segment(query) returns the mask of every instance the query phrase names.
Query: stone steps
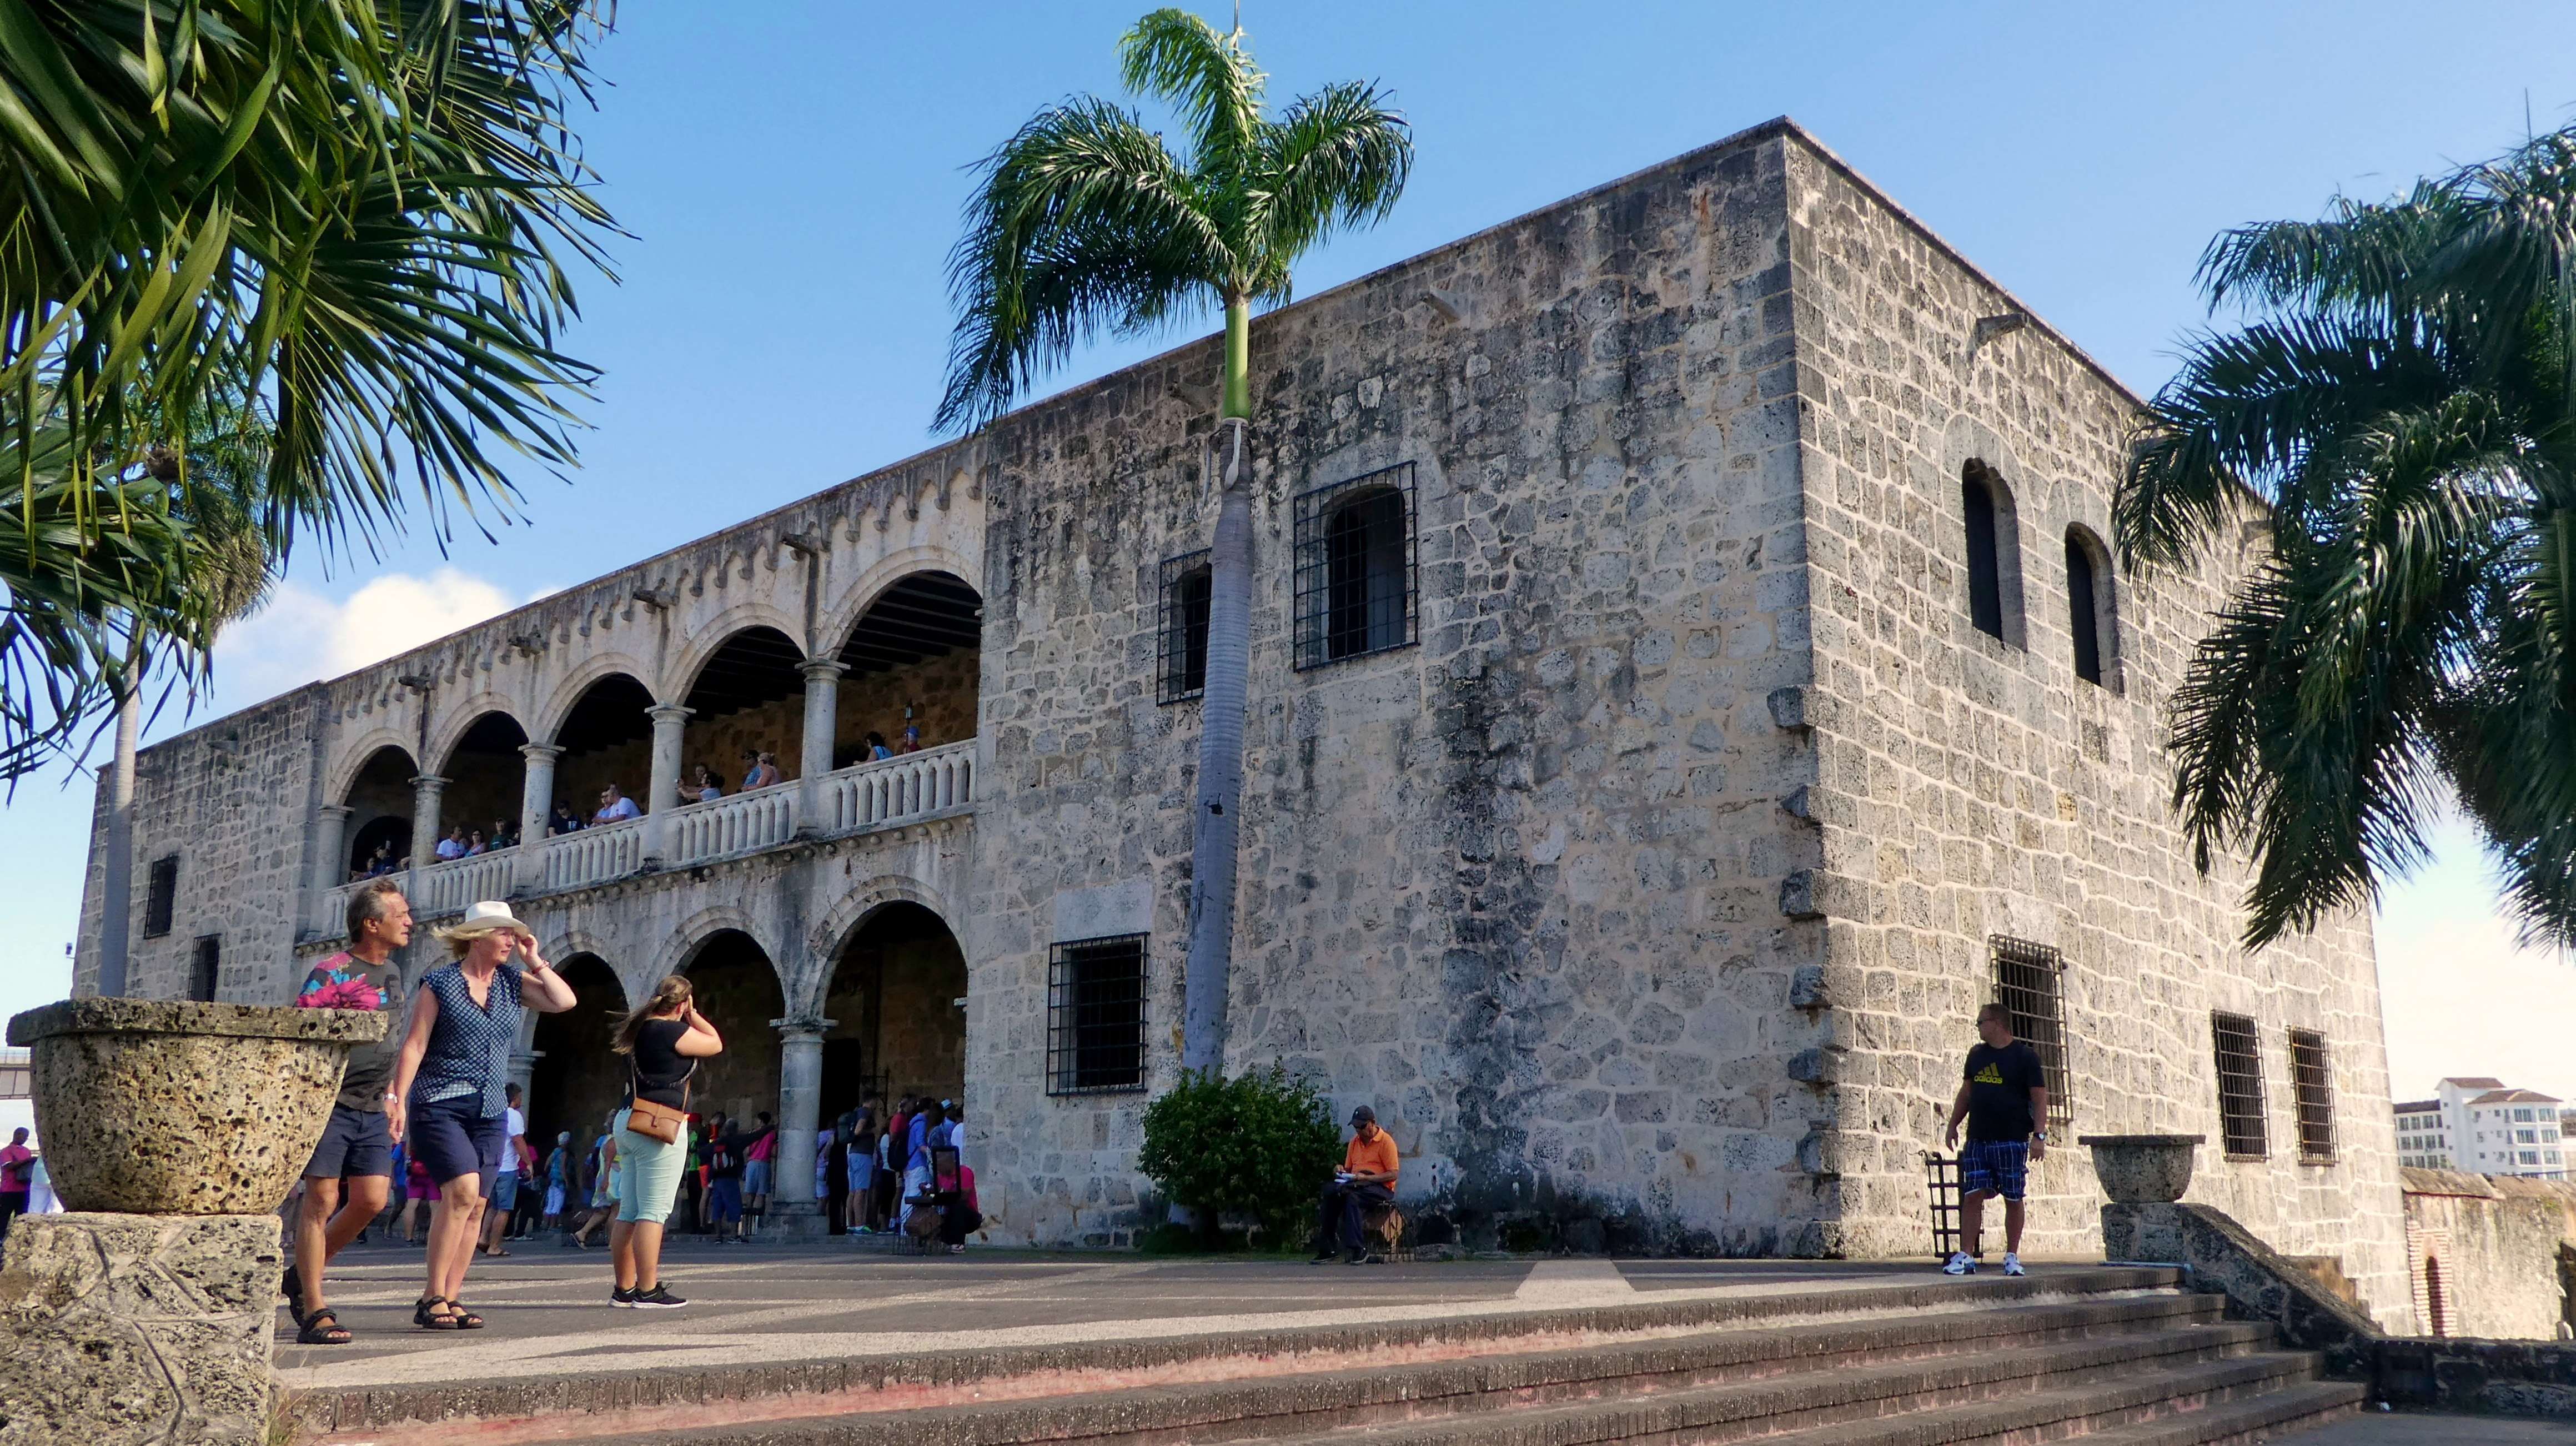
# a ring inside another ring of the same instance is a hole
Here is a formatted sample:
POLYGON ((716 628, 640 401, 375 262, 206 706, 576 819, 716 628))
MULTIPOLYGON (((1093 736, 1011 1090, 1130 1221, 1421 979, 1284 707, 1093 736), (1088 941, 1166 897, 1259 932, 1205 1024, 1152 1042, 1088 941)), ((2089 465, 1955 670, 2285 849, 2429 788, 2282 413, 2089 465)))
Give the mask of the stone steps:
POLYGON ((426 1422, 387 1422, 322 1440, 400 1446, 469 1434, 485 1446, 541 1441, 620 1446, 1183 1446, 1584 1446, 1588 1442, 1761 1440, 1791 1446, 1942 1446, 1955 1442, 2037 1443, 2078 1437, 2103 1446, 2177 1446, 2258 1440, 2354 1410, 2361 1388, 2317 1381, 2320 1357, 2274 1349, 2271 1327, 2220 1320, 2221 1298, 2139 1286, 2134 1271, 2060 1275, 2043 1291, 2024 1281, 1941 1282, 1928 1292, 1911 1287, 1768 1292, 1730 1299, 1418 1323, 1355 1342, 1346 1328, 1166 1342, 1147 1353, 1115 1341, 1041 1365, 1021 1351, 942 1361, 936 1384, 917 1379, 835 1390, 741 1390, 729 1397, 426 1422))

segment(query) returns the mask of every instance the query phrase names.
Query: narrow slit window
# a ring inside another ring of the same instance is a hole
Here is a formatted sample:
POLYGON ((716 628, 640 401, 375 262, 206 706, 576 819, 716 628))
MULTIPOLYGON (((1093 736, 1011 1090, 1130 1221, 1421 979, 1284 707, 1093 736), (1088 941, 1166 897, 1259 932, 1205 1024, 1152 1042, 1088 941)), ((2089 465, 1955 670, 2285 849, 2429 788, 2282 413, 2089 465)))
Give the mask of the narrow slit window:
POLYGON ((2029 941, 1995 935, 1991 940, 1996 999, 2008 1010, 2013 1036, 2030 1044, 2040 1058, 2049 1094, 2049 1125, 2053 1128, 2071 1127, 2073 1116, 2062 987, 2064 965, 2059 950, 2029 941))
POLYGON ((2314 1031, 2291 1030, 2287 1037, 2297 1112, 2300 1158, 2305 1163, 2330 1163, 2336 1158, 2331 1061, 2324 1036, 2314 1031))
POLYGON ((2224 1153, 2231 1158, 2262 1159, 2268 1155, 2259 1036, 2252 1018, 2217 1011, 2211 1016, 2224 1153))
POLYGON ((1963 480, 1962 489, 1971 623, 1978 630, 2000 640, 2004 638, 2001 579, 1996 510, 1992 490, 1979 478, 1971 474, 1963 480))
POLYGON ((1145 999, 1147 936, 1141 934, 1055 943, 1050 954, 1047 1093, 1058 1095, 1142 1090, 1145 1084, 1145 999))
POLYGON ((2091 552, 2075 534, 2070 533, 2065 544, 2074 668, 2079 679, 2097 685, 2103 684, 2102 648, 2097 602, 2098 573, 2091 552))
POLYGON ((187 999, 212 1003, 217 997, 221 957, 220 936, 197 937, 191 962, 187 999))
POLYGON ((176 881, 179 861, 175 854, 154 861, 149 867, 143 929, 144 936, 148 938, 167 936, 173 929, 176 881))
POLYGON ((1209 551, 1203 550, 1167 560, 1161 566, 1158 637, 1158 703, 1172 703, 1202 695, 1205 684, 1212 582, 1209 551))

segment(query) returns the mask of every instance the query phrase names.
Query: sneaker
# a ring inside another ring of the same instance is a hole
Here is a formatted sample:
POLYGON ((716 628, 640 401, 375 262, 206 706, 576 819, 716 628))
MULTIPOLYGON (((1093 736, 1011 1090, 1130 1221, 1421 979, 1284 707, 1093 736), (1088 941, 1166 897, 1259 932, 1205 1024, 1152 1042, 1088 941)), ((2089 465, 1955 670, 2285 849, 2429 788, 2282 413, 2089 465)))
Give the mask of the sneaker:
POLYGON ((2018 1258, 2017 1253, 2007 1252, 2004 1257, 2003 1266, 2003 1273, 2007 1276, 2023 1276, 2027 1273, 2018 1258))
POLYGON ((1956 1276, 1974 1275, 1978 1269, 1975 1259, 1964 1251, 1954 1252, 1943 1268, 1945 1274, 1956 1276))
POLYGON ((618 1308, 630 1308, 634 1307, 638 1293, 634 1288, 617 1288, 612 1291, 611 1306, 618 1308))
POLYGON ((1345 1263, 1351 1266, 1359 1266, 1368 1263, 1370 1258, 1367 1252, 1363 1250, 1352 1250, 1347 1252, 1345 1263))
POLYGON ((1329 1263, 1337 1259, 1341 1253, 1337 1248, 1327 1246, 1314 1255, 1311 1260, 1310 1264, 1320 1264, 1329 1263))
POLYGON ((635 1294, 630 1301, 634 1309, 675 1309, 686 1305, 688 1301, 672 1294, 666 1284, 659 1284, 650 1291, 635 1294))

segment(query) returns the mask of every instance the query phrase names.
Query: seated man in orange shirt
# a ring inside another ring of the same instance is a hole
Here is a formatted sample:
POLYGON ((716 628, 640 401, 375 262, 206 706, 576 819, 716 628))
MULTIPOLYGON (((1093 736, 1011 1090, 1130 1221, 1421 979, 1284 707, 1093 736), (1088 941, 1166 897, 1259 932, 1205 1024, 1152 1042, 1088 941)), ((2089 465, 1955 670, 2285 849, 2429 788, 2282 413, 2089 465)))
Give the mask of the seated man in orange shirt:
POLYGON ((1371 1206, 1391 1202, 1398 1173, 1398 1154, 1391 1137, 1378 1127, 1372 1108, 1364 1105, 1354 1109, 1350 1118, 1355 1136, 1347 1145, 1344 1165, 1322 1192, 1318 1217, 1318 1249, 1314 1264, 1334 1259, 1336 1226, 1349 1264, 1358 1266, 1368 1259, 1362 1240, 1364 1212, 1371 1206))

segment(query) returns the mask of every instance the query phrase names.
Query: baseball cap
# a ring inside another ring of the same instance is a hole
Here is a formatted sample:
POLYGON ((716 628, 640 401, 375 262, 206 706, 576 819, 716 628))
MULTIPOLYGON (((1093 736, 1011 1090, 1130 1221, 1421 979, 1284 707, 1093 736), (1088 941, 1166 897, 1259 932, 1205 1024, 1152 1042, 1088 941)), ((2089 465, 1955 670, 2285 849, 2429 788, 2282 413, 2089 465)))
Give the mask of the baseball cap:
POLYGON ((1374 1123, 1376 1119, 1373 1109, 1365 1104, 1354 1108, 1349 1119, 1349 1123, 1355 1126, 1363 1122, 1374 1123))

